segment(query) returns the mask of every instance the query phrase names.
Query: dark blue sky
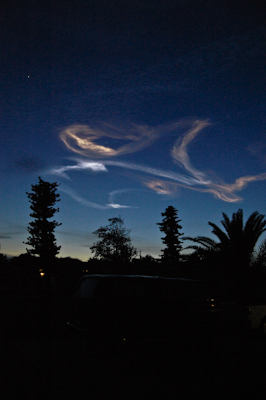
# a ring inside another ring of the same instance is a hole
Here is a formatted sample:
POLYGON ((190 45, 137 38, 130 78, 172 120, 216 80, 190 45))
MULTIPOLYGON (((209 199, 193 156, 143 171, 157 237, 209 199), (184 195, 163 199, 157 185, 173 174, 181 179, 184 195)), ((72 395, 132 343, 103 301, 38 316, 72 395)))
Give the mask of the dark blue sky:
POLYGON ((56 238, 62 247, 60 255, 75 257, 85 260, 91 256, 89 248, 96 239, 92 233, 111 218, 121 215, 130 231, 133 243, 143 254, 159 255, 162 247, 161 234, 156 224, 167 206, 172 205, 178 209, 185 236, 212 235, 207 221, 219 223, 224 211, 230 216, 241 207, 246 218, 254 211, 266 214, 266 142, 265 138, 266 106, 266 30, 263 2, 243 1, 166 0, 70 1, 3 1, 0 7, 1 56, 0 73, 1 101, 0 121, 1 149, 0 240, 2 253, 13 255, 24 253, 30 209, 26 193, 39 178, 60 183, 61 202, 57 219, 63 224, 57 229, 56 238))

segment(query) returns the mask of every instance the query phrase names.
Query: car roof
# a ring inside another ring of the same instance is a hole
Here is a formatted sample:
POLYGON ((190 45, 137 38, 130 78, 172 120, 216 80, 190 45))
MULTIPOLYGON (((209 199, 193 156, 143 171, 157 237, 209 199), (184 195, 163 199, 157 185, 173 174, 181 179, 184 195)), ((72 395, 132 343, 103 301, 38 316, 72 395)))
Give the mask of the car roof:
POLYGON ((199 281, 194 279, 186 278, 164 277, 160 276, 142 275, 136 275, 116 274, 91 274, 89 275, 85 275, 80 279, 97 278, 123 278, 140 279, 163 280, 176 281, 183 282, 198 283, 202 283, 199 281))

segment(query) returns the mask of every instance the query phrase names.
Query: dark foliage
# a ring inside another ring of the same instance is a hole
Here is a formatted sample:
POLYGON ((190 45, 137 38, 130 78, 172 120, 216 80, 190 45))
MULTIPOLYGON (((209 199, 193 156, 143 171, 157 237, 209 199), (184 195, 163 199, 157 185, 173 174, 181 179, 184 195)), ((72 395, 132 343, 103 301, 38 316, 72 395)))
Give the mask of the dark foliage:
POLYGON ((258 263, 262 265, 265 258, 265 246, 262 246, 257 253, 255 247, 258 240, 262 234, 266 229, 266 223, 265 216, 256 212, 252 213, 245 223, 243 221, 243 210, 239 209, 235 214, 234 212, 231 219, 223 212, 223 219, 221 223, 224 229, 224 231, 215 224, 209 221, 209 225, 213 228, 212 233, 219 239, 217 241, 207 237, 199 236, 195 238, 188 237, 184 238, 192 241, 196 244, 187 247, 195 250, 193 257, 200 259, 208 268, 210 274, 214 276, 216 281, 223 282, 225 290, 229 291, 231 296, 241 297, 245 296, 249 290, 252 278, 254 274, 254 268, 258 263))
POLYGON ((92 234, 97 235, 99 239, 91 248, 92 253, 95 253, 94 257, 100 260, 112 262, 125 263, 130 261, 137 254, 137 250, 131 245, 131 240, 129 234, 131 231, 125 228, 123 218, 122 220, 121 216, 117 217, 108 219, 109 223, 107 226, 101 227, 92 234))
POLYGON ((39 177, 39 183, 36 185, 32 185, 32 192, 27 194, 28 197, 31 204, 30 208, 33 212, 29 215, 35 220, 29 223, 29 227, 27 229, 30 235, 24 243, 32 247, 32 249, 27 249, 28 253, 39 255, 42 260, 51 260, 59 253, 60 247, 56 245, 56 241, 54 233, 55 227, 62 225, 55 220, 49 221, 59 209, 53 206, 59 201, 59 195, 56 191, 58 186, 56 182, 52 183, 46 182, 39 177))
POLYGON ((174 206, 170 206, 166 208, 165 212, 161 214, 164 218, 163 218, 162 222, 156 224, 159 226, 160 231, 165 233, 165 235, 162 239, 163 243, 167 246, 163 250, 162 261, 166 263, 175 264, 180 261, 180 252, 182 249, 182 243, 180 237, 184 234, 180 232, 182 226, 178 223, 182 221, 178 219, 178 210, 173 207, 174 206))

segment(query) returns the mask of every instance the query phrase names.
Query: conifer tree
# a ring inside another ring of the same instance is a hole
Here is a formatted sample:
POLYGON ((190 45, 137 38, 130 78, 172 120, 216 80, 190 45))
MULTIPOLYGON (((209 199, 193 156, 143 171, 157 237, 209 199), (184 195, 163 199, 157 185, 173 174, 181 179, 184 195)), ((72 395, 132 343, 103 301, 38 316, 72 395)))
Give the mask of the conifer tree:
POLYGON ((162 222, 156 224, 159 226, 160 231, 165 233, 165 235, 162 239, 163 243, 167 246, 162 250, 163 254, 161 257, 163 261, 172 265, 178 263, 180 260, 180 252, 182 249, 182 243, 180 237, 184 234, 180 232, 182 226, 178 223, 182 221, 178 219, 178 210, 172 206, 168 206, 165 211, 165 212, 161 214, 164 218, 163 218, 162 222))
POLYGON ((35 219, 30 223, 27 229, 30 235, 24 243, 32 247, 31 249, 27 249, 27 253, 37 255, 40 257, 41 261, 47 264, 47 268, 58 253, 61 247, 56 245, 56 241, 54 233, 55 228, 61 224, 54 220, 50 220, 59 209, 53 206, 59 201, 59 195, 56 191, 58 186, 56 182, 52 183, 46 182, 39 177, 39 183, 35 185, 31 185, 33 190, 30 193, 26 192, 27 195, 31 204, 30 208, 32 211, 29 216, 35 219))

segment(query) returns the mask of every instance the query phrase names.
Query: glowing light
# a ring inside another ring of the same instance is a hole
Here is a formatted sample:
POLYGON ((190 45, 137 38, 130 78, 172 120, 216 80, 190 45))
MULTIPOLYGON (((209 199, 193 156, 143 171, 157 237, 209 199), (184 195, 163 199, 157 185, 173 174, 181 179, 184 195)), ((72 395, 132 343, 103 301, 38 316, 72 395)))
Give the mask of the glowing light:
POLYGON ((132 208, 129 206, 125 206, 118 204, 114 204, 110 203, 112 204, 107 204, 108 207, 116 209, 125 208, 132 208))
MULTIPOLYGON (((102 124, 102 129, 95 129, 85 125, 73 125, 66 128, 60 134, 61 139, 69 150, 87 157, 96 158, 109 158, 135 152, 151 145, 155 140, 168 133, 176 131, 182 127, 188 126, 187 132, 176 140, 171 151, 171 155, 175 163, 182 167, 185 173, 180 173, 158 169, 143 165, 109 160, 96 162, 90 161, 76 160, 78 164, 51 169, 50 173, 58 175, 68 179, 67 171, 82 170, 90 170, 94 172, 108 172, 106 165, 137 171, 146 174, 154 176, 154 179, 146 179, 140 178, 147 187, 159 194, 164 195, 170 195, 175 193, 178 186, 204 193, 210 193, 216 198, 226 202, 238 202, 242 200, 236 193, 244 189, 249 183, 259 181, 266 180, 266 173, 262 173, 258 175, 250 175, 237 178, 234 183, 229 184, 217 179, 210 178, 208 174, 195 168, 192 164, 189 157, 187 147, 193 141, 202 130, 211 125, 207 120, 202 120, 186 121, 180 120, 180 121, 162 125, 155 127, 149 127, 145 125, 131 125, 126 127, 116 126, 109 124, 102 124), (126 141, 128 143, 115 149, 111 147, 96 143, 96 141, 104 137, 106 138, 126 141)), ((109 208, 126 208, 130 206, 124 206, 110 199, 109 204, 102 206, 95 204, 83 199, 72 191, 68 189, 68 193, 79 202, 90 207, 100 208, 104 209, 109 208)))
POLYGON ((150 145, 150 143, 156 139, 160 130, 145 126, 133 125, 130 127, 119 127, 108 124, 104 124, 104 130, 94 129, 86 125, 72 125, 66 128, 61 132, 60 137, 67 147, 74 152, 82 155, 96 158, 104 157, 119 156, 117 155, 132 153, 150 145), (128 141, 129 143, 115 149, 105 146, 96 144, 95 141, 103 137, 108 137, 112 139, 122 139, 128 141))
POLYGON ((40 276, 43 277, 44 277, 45 273, 44 274, 43 269, 39 269, 40 276))
POLYGON ((151 181, 148 181, 144 182, 144 185, 155 191, 159 194, 165 195, 165 194, 169 195, 174 193, 175 191, 176 193, 176 184, 171 182, 168 182, 160 180, 155 180, 151 181))

